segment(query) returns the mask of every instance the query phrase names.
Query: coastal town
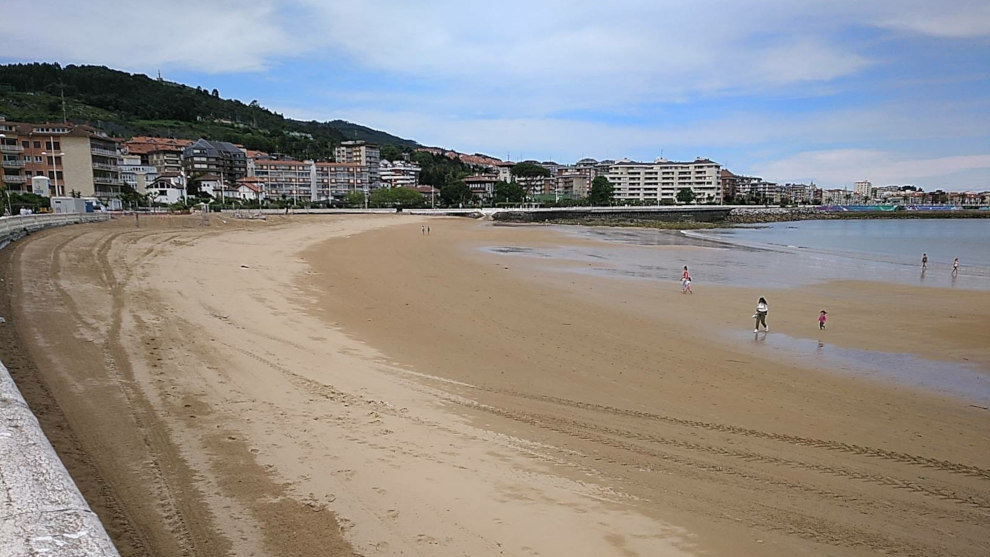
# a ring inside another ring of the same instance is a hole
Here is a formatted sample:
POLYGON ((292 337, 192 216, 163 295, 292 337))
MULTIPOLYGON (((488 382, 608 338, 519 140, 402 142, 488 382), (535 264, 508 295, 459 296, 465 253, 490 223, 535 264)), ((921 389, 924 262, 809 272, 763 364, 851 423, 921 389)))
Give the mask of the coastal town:
MULTIPOLYGON (((47 198, 67 197, 90 198, 105 207, 121 209, 141 206, 178 208, 200 203, 245 206, 366 207, 383 205, 374 192, 403 188, 414 192, 412 205, 438 206, 444 203, 439 185, 421 182, 421 169, 405 151, 393 160, 383 159, 380 145, 361 140, 346 140, 335 146, 333 160, 297 160, 285 154, 262 152, 224 141, 136 136, 125 140, 86 124, 12 122, 0 115, 0 151, 2 155, 2 189, 11 194, 28 193, 47 198)), ((828 205, 876 209, 903 206, 918 208, 976 208, 990 205, 990 191, 926 191, 912 185, 875 185, 866 179, 841 187, 772 182, 761 177, 736 174, 716 161, 700 157, 690 161, 673 161, 661 158, 650 161, 582 159, 572 164, 531 160, 513 162, 482 155, 469 155, 442 148, 418 147, 413 150, 462 161, 472 171, 458 181, 464 192, 457 202, 461 206, 489 206, 527 203, 531 206, 564 206, 589 203, 637 206, 696 204, 725 205, 828 205), (591 196, 596 179, 608 187, 605 198, 591 196), (503 187, 518 194, 500 198, 498 191, 503 187)), ((4 211, 15 210, 9 200, 4 211)))

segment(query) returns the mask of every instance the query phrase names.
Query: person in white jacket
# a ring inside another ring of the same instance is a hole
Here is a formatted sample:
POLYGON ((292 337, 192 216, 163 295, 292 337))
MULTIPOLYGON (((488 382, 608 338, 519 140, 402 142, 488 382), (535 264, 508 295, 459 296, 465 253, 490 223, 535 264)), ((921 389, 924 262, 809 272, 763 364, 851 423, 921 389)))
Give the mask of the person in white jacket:
POLYGON ((768 312, 768 305, 764 297, 760 297, 756 309, 756 313, 754 316, 756 320, 756 328, 754 329, 754 333, 759 332, 759 327, 761 323, 767 332, 769 328, 766 322, 766 316, 768 312))

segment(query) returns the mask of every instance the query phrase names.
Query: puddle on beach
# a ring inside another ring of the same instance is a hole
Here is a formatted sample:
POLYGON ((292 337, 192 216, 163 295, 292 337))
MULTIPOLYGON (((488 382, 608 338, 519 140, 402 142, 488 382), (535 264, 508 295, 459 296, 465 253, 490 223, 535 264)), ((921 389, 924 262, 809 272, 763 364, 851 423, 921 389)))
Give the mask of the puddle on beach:
POLYGON ((971 366, 959 363, 928 360, 911 354, 883 352, 839 347, 816 339, 796 338, 779 332, 761 333, 733 333, 734 338, 741 343, 749 342, 755 349, 776 352, 783 359, 806 363, 810 358, 821 369, 892 382, 911 387, 934 391, 960 398, 980 407, 990 406, 990 376, 971 366))

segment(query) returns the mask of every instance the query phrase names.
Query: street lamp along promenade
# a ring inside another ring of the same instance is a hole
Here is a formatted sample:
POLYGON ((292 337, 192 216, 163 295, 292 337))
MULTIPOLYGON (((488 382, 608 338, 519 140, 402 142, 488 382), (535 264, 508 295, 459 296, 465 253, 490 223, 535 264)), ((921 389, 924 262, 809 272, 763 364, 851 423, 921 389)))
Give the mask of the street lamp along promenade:
POLYGON ((57 174, 58 170, 56 157, 60 157, 64 156, 64 152, 59 152, 51 151, 53 152, 43 151, 41 154, 46 157, 46 162, 49 155, 51 157, 52 165, 51 164, 54 190, 55 197, 59 197, 63 195, 59 188, 57 174))
MULTIPOLYGON (((9 191, 6 187, 5 180, 4 182, 2 167, 0 167, 0 189, 3 193, 7 203, 8 215, 13 216, 12 206, 9 191)), ((0 134, 0 140, 5 139, 7 135, 3 134, 0 134)), ((2 201, 0 201, 0 212, 2 212, 2 201)))

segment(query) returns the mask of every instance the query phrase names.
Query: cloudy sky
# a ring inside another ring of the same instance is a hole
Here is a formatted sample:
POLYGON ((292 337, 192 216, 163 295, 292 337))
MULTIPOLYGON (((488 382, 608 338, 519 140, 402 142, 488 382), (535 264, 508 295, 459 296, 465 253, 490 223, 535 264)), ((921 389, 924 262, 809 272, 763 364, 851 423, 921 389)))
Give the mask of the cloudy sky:
POLYGON ((154 75, 160 70, 166 79, 220 91, 224 97, 255 101, 288 116, 308 120, 346 119, 427 144, 515 160, 532 159, 570 163, 584 157, 688 160, 705 155, 735 172, 782 182, 808 182, 840 187, 868 178, 876 184, 915 184, 930 189, 990 189, 990 2, 984 0, 711 1, 459 1, 179 0, 139 3, 5 0, 0 21, 0 62, 55 61, 64 64, 94 64, 154 75))

